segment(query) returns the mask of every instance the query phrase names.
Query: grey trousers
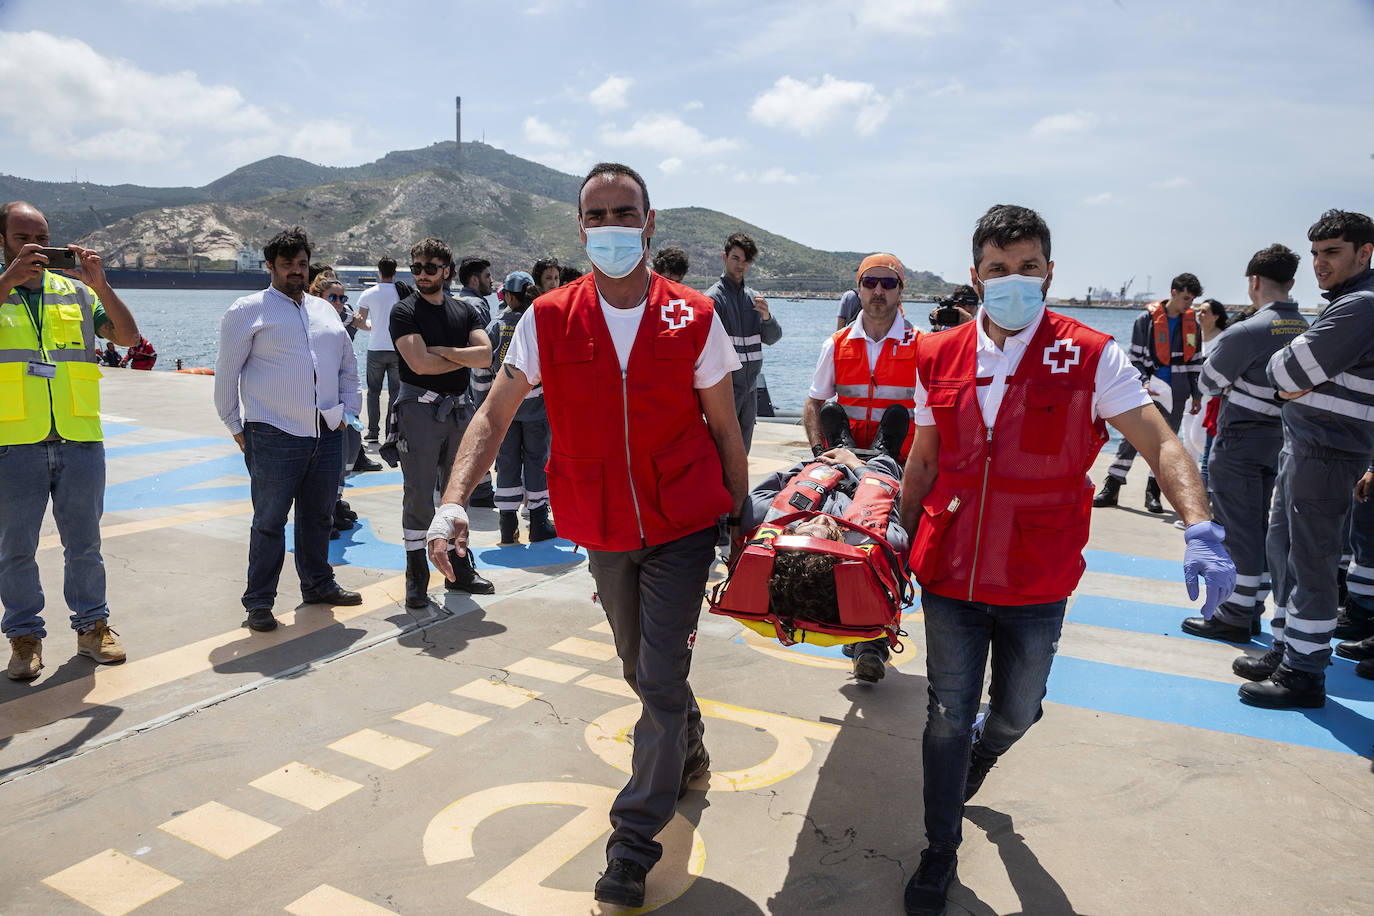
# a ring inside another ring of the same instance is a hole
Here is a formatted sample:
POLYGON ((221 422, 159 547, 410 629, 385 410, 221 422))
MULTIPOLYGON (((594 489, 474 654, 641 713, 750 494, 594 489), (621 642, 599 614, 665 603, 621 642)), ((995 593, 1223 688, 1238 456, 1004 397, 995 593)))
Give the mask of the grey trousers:
POLYGON ((1356 458, 1344 453, 1296 454, 1287 446, 1281 451, 1267 540, 1268 561, 1274 582, 1275 609, 1273 627, 1275 644, 1284 643, 1284 663, 1294 669, 1324 676, 1331 655, 1330 640, 1337 615, 1337 580, 1353 486, 1368 466, 1368 457, 1356 458))
POLYGON ((1226 531, 1225 546, 1236 567, 1236 587, 1231 597, 1217 608, 1216 615, 1221 622, 1235 626, 1249 626, 1253 618, 1262 614, 1265 598, 1270 588, 1265 547, 1282 437, 1238 437, 1224 431, 1215 439, 1210 452, 1208 490, 1214 518, 1226 531))
POLYGON ((642 713, 635 727, 631 778, 613 803, 610 814, 612 831, 607 848, 607 859, 628 858, 650 869, 662 855, 662 846, 653 839, 673 817, 688 752, 702 741, 701 715, 688 680, 696 629, 709 570, 715 558, 716 527, 712 526, 661 545, 624 552, 588 551, 588 560, 600 600, 614 636, 625 679, 642 701, 642 713))
POLYGON ((1374 617, 1374 495, 1362 503, 1352 501, 1350 533, 1350 543, 1352 555, 1347 570, 1348 607, 1362 618, 1374 617))
MULTIPOLYGON (((746 454, 750 451, 752 441, 752 437, 756 423, 758 398, 756 384, 751 384, 746 391, 742 390, 738 383, 735 384, 734 393, 737 416, 740 427, 746 454)), ((742 370, 737 370, 735 374, 737 377, 742 370)))
MULTIPOLYGON (((1122 481, 1126 479, 1138 451, 1129 440, 1123 437, 1114 460, 1108 470, 1108 474, 1122 481)), ((1174 391, 1174 401, 1172 410, 1166 411, 1158 401, 1152 402, 1164 417, 1170 429, 1177 434, 1179 430, 1184 412, 1191 404, 1185 387, 1181 393, 1177 387, 1174 391)), ((1153 471, 1149 474, 1153 479, 1153 471)))
POLYGON ((470 405, 442 420, 435 420, 433 405, 411 400, 400 405, 397 412, 398 449, 403 478, 402 515, 402 533, 406 551, 424 549, 425 535, 435 513, 435 488, 446 488, 454 458, 473 413, 470 405))
POLYGON ((379 438, 380 422, 380 392, 384 379, 388 390, 387 425, 387 433, 390 433, 391 411, 399 392, 399 357, 395 350, 368 350, 367 354, 366 369, 366 400, 368 412, 367 429, 370 436, 379 438))
POLYGON ((546 467, 550 450, 550 428, 547 418, 541 415, 538 419, 525 420, 517 419, 512 422, 505 435, 496 459, 496 482, 493 500, 498 510, 509 511, 518 510, 523 499, 532 510, 547 505, 549 500, 546 467))

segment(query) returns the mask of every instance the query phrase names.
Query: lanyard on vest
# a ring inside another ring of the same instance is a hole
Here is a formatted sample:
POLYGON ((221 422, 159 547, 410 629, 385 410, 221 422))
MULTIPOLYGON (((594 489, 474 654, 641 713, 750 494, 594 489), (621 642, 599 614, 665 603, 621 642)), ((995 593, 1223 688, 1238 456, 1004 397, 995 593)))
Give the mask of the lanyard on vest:
POLYGON ((28 315, 30 322, 34 327, 40 350, 44 349, 42 345, 42 325, 43 291, 41 287, 37 292, 37 308, 35 309, 33 301, 30 297, 32 292, 24 287, 17 287, 21 298, 26 306, 25 310, 28 315))

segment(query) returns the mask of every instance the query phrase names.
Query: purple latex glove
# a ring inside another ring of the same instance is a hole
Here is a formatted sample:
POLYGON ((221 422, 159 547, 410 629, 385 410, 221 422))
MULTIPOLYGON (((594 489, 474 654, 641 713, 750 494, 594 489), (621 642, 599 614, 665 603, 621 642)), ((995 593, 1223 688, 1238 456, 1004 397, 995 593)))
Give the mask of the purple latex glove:
POLYGON ((1236 569, 1223 544, 1225 533, 1223 527, 1211 521, 1194 523, 1186 529, 1184 566, 1185 584, 1190 600, 1196 600, 1199 595, 1198 576, 1202 575, 1206 584, 1206 596, 1201 612, 1204 619, 1210 620, 1219 604, 1228 599, 1234 590, 1236 579, 1236 569))

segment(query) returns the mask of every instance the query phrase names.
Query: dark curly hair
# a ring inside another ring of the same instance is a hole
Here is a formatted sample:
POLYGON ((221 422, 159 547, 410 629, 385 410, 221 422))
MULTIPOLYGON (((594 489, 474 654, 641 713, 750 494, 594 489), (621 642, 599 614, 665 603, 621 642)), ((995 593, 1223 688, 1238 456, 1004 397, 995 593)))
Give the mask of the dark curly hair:
POLYGON ((833 574, 836 558, 830 555, 780 549, 776 554, 768 586, 771 610, 776 615, 786 618, 799 618, 832 625, 839 623, 837 594, 833 574))
POLYGON ((1050 231, 1044 220, 1033 210, 1021 206, 1004 204, 991 207, 977 222, 972 239, 972 251, 975 271, 981 264, 987 242, 998 248, 1005 248, 1015 242, 1029 238, 1037 239, 1047 262, 1051 256, 1051 242, 1050 231))

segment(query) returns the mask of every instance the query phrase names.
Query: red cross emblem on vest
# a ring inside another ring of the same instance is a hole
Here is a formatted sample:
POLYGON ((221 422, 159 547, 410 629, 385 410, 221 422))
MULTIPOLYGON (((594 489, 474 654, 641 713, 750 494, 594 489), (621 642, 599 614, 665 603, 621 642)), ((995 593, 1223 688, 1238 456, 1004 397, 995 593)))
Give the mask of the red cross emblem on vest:
POLYGON ((673 330, 684 328, 693 316, 693 308, 685 303, 685 299, 673 299, 661 307, 661 316, 668 329, 673 330))
POLYGON ((1044 364, 1050 367, 1051 374, 1068 373, 1071 367, 1079 364, 1081 352, 1080 347, 1074 344, 1071 338, 1056 340, 1053 345, 1045 349, 1043 357, 1044 364))

